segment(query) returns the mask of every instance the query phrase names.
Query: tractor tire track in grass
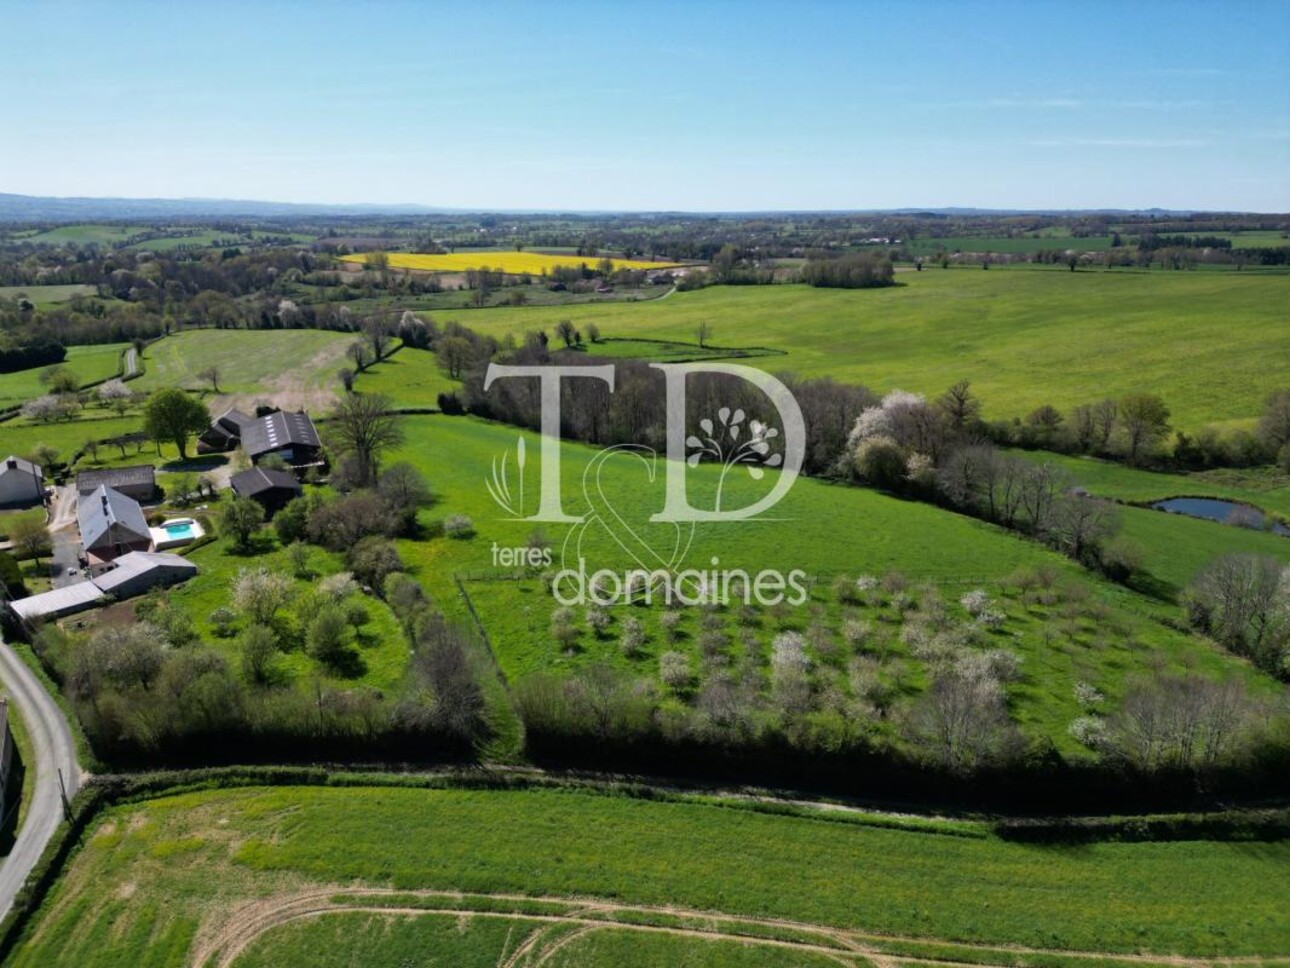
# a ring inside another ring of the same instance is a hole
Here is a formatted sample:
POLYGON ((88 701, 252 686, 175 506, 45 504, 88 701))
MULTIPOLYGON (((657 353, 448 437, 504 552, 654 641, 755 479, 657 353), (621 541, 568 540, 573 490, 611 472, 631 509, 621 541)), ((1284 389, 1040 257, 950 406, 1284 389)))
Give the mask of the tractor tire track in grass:
POLYGON ((1100 968, 1170 966, 1177 968, 1206 968, 1217 963, 1232 966, 1263 964, 1270 959, 1259 957, 1213 958, 1158 954, 1087 951, 943 941, 934 938, 876 934, 784 919, 618 902, 595 898, 569 898, 421 890, 333 887, 256 900, 229 912, 227 920, 200 933, 189 964, 214 968, 231 968, 249 946, 273 929, 302 920, 320 919, 332 914, 369 914, 411 918, 432 915, 515 920, 520 928, 533 926, 513 950, 501 954, 498 968, 537 968, 574 940, 598 930, 630 931, 792 950, 837 961, 844 965, 881 968, 971 965, 981 968, 1018 968, 1035 963, 1060 968, 1093 960, 1100 968), (936 947, 935 957, 918 949, 936 947))

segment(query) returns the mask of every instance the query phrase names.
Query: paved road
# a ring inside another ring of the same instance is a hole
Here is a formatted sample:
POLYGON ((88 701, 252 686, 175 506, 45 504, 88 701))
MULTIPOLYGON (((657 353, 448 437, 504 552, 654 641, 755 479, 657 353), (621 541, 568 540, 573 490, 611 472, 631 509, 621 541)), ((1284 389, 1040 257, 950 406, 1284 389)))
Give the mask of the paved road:
POLYGON ((137 371, 137 351, 132 347, 126 351, 123 376, 126 377, 131 377, 135 375, 137 371))
POLYGON ((74 741, 66 718, 40 681, 7 644, 0 641, 0 677, 11 699, 10 714, 23 714, 34 753, 35 763, 25 764, 27 782, 34 782, 34 793, 12 851, 0 864, 0 917, 7 914, 17 893, 63 819, 58 770, 62 771, 69 797, 75 794, 81 782, 74 741))

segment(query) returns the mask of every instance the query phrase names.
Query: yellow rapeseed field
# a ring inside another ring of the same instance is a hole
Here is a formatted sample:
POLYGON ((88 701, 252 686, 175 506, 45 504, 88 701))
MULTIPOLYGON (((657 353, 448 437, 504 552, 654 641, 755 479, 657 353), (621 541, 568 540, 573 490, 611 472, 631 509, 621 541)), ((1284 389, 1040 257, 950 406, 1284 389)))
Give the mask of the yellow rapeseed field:
MULTIPOLYGON (((583 262, 594 268, 601 258, 566 254, 553 255, 535 252, 495 251, 474 250, 440 255, 390 252, 388 256, 390 267, 435 272, 457 272, 484 267, 509 274, 522 274, 541 275, 548 272, 555 266, 577 266, 583 262)), ((614 259, 614 268, 647 269, 661 269, 673 267, 675 263, 614 259)), ((362 264, 367 261, 367 254, 356 254, 341 257, 346 262, 362 264)))

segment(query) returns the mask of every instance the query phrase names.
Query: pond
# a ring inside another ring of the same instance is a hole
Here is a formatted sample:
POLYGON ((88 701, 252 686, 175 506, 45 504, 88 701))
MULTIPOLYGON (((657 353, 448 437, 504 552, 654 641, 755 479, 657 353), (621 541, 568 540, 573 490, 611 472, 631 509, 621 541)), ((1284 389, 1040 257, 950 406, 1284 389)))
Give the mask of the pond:
MULTIPOLYGON (((1154 509, 1260 530, 1267 527, 1267 516, 1256 508, 1235 502, 1212 498, 1174 498, 1153 504, 1154 509)), ((1279 535, 1290 536, 1290 528, 1279 522, 1273 522, 1271 530, 1279 535)))

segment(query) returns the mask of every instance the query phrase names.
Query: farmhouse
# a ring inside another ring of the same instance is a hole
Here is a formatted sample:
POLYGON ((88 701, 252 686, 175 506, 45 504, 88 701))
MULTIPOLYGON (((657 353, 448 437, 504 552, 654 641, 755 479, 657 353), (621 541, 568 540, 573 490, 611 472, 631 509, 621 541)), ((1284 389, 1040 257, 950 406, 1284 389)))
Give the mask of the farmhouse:
POLYGON ((245 428, 256 422, 258 418, 231 407, 214 420, 209 428, 198 438, 197 449, 199 454, 228 451, 234 449, 240 441, 245 428))
POLYGON ((119 557, 110 569, 94 577, 91 582, 102 592, 123 599, 142 594, 155 587, 172 585, 196 575, 197 565, 175 554, 134 551, 119 557))
POLYGON ((302 489, 294 475, 288 472, 258 467, 255 467, 231 476, 230 483, 232 489, 238 496, 254 499, 264 507, 266 516, 270 517, 294 498, 300 496, 302 489))
POLYGON ((0 466, 0 508, 22 508, 42 504, 44 500, 44 481, 41 467, 11 454, 0 466))
POLYGON ((155 468, 151 465, 137 465, 135 466, 85 471, 77 474, 76 485, 78 495, 82 498, 102 487, 106 487, 139 502, 152 500, 157 495, 157 487, 155 477, 155 468))
POLYGON ((322 445, 312 420, 307 413, 302 411, 293 413, 276 412, 263 417, 243 429, 241 441, 243 450, 256 465, 263 459, 271 455, 280 456, 288 465, 297 466, 314 464, 320 462, 322 445))
POLYGON ((92 567, 112 560, 134 551, 148 551, 153 545, 150 531, 139 504, 128 496, 102 484, 95 491, 80 496, 77 510, 78 522, 85 553, 92 567))

